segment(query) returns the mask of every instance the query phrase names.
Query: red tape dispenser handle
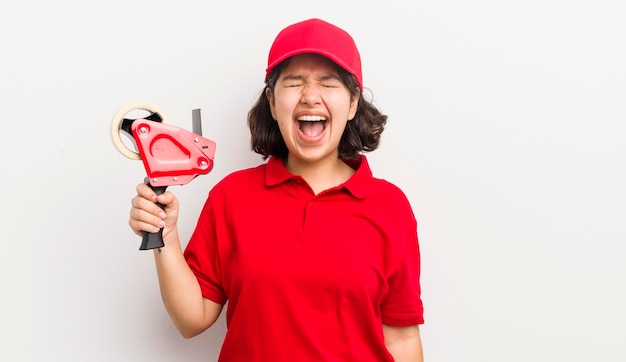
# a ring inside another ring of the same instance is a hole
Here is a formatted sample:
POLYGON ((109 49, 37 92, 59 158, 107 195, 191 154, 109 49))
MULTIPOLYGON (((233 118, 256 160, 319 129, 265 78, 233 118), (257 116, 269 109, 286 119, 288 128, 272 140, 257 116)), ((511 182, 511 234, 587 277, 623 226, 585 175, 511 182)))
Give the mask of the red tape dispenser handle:
MULTIPOLYGON (((154 106, 146 103, 134 103, 120 109, 114 116, 111 127, 111 137, 116 149, 126 157, 137 160, 142 160, 147 176, 144 181, 159 195, 172 185, 183 185, 188 183, 200 174, 207 174, 212 170, 216 143, 202 136, 200 113, 199 109, 192 110, 193 132, 172 125, 168 125, 163 113, 154 106), (136 150, 131 150, 122 140, 121 135, 127 136, 136 150), (143 112, 142 117, 130 118, 131 113, 139 111, 143 112)), ((163 247, 162 229, 155 233, 144 232, 143 239, 139 250, 148 250, 163 247)), ((156 203, 162 208, 165 206, 156 203)))

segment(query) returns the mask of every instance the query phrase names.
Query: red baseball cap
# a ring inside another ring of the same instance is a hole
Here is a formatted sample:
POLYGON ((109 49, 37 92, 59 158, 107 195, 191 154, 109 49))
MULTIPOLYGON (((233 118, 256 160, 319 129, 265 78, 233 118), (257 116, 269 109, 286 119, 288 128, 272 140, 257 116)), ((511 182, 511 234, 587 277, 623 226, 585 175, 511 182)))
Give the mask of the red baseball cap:
POLYGON ((286 59, 299 54, 311 53, 325 56, 356 77, 358 84, 362 89, 362 75, 360 55, 353 39, 346 31, 320 19, 311 19, 293 24, 283 29, 274 40, 269 53, 265 81, 276 66, 286 59))

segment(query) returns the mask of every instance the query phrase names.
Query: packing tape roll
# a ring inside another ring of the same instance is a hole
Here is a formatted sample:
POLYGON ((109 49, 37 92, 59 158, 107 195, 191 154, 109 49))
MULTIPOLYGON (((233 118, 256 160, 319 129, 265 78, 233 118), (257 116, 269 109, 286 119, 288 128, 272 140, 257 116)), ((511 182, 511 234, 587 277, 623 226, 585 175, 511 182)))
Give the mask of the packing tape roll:
POLYGON ((120 132, 122 123, 128 113, 134 110, 144 110, 158 115, 161 119, 161 123, 168 123, 163 112, 155 106, 151 104, 143 102, 138 102, 129 104, 119 109, 114 116, 111 123, 111 139, 116 149, 123 155, 128 158, 135 160, 141 160, 140 154, 128 148, 122 141, 120 132))

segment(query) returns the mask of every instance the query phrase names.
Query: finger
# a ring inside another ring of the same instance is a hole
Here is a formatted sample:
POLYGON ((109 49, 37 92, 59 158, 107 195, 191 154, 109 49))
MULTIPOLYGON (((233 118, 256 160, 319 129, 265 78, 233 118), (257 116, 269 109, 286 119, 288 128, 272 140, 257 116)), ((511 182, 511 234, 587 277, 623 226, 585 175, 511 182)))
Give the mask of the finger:
POLYGON ((168 191, 167 191, 162 194, 157 196, 156 201, 163 205, 168 209, 177 209, 178 207, 178 201, 174 194, 168 191))
POLYGON ((129 223, 131 227, 135 232, 142 231, 154 232, 161 228, 165 226, 164 219, 145 210, 137 208, 132 208, 130 212, 130 216, 129 223))
POLYGON ((144 231, 147 232, 153 233, 157 232, 161 229, 160 228, 150 224, 139 221, 134 219, 130 219, 129 221, 129 225, 135 234, 142 236, 144 231))
POLYGON ((164 211, 161 207, 155 203, 140 196, 137 196, 131 200, 131 216, 137 215, 139 217, 143 215, 141 212, 145 212, 145 213, 161 220, 165 219, 166 215, 164 211))
POLYGON ((156 202, 156 198, 157 196, 153 189, 148 186, 148 185, 144 183, 141 183, 137 185, 136 190, 138 195, 143 197, 154 202, 156 202))
POLYGON ((140 195, 134 197, 131 201, 132 208, 136 209, 140 209, 145 211, 151 214, 159 217, 163 219, 165 218, 165 212, 153 200, 147 199, 140 195))

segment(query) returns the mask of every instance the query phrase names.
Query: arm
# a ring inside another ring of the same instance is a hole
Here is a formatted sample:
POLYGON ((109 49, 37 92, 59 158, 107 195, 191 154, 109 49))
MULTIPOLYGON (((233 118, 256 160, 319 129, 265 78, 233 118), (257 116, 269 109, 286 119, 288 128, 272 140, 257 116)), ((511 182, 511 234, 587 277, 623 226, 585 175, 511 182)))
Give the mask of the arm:
POLYGON ((158 231, 163 226, 163 239, 165 246, 160 249, 154 249, 154 255, 159 283, 164 304, 173 322, 183 337, 190 338, 201 333, 212 325, 218 319, 222 306, 203 297, 197 279, 185 261, 180 243, 177 229, 178 201, 172 193, 166 192, 158 196, 144 183, 137 186, 137 195, 132 201, 129 224, 131 228, 136 234, 141 235, 143 230, 150 232, 158 231), (157 205, 156 201, 166 206, 164 211, 157 205))
POLYGON ((383 331, 385 344, 388 350, 396 362, 423 362, 423 356, 421 340, 419 329, 419 325, 416 325, 404 327, 396 327, 383 324, 383 331))

